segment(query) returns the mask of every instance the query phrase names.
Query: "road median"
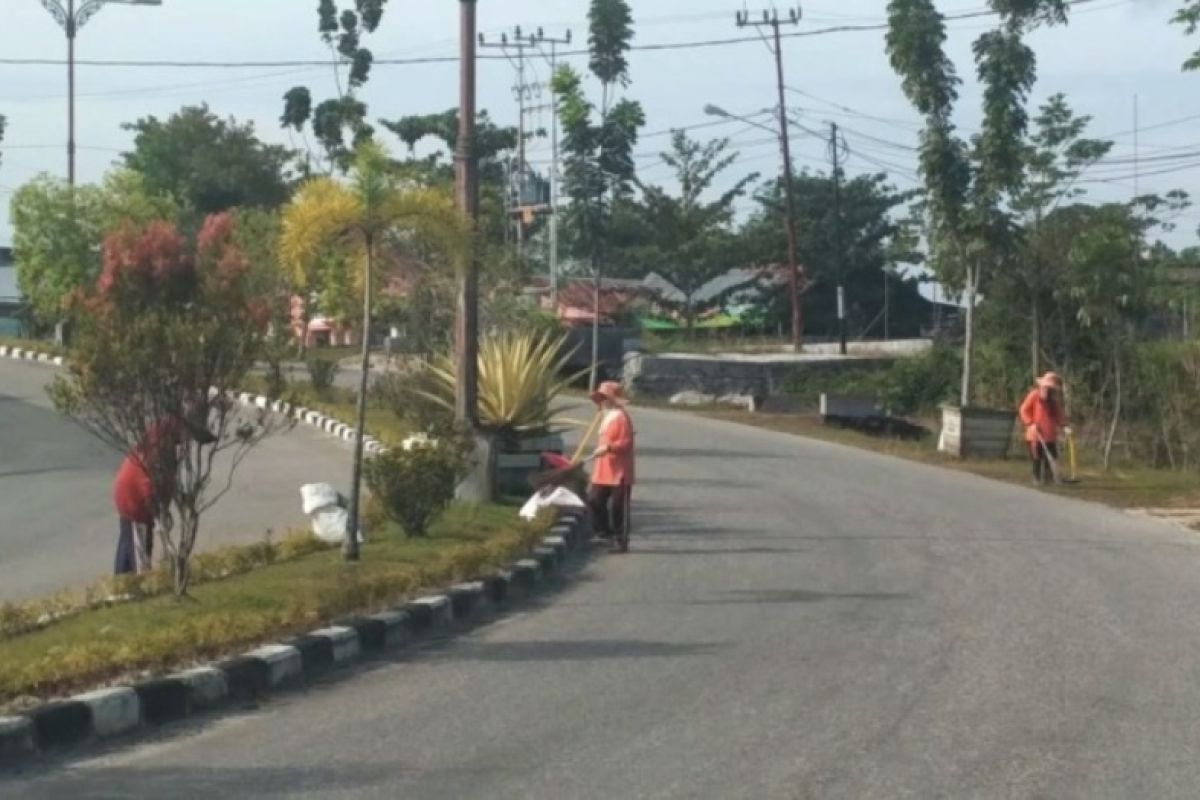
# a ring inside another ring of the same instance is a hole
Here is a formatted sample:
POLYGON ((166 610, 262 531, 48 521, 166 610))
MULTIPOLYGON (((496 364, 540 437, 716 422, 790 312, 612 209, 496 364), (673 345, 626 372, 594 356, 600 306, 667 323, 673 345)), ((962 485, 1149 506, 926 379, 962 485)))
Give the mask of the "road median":
POLYGON ((33 694, 43 699, 22 712, 0 717, 0 763, 20 764, 35 756, 112 738, 226 707, 255 702, 275 693, 302 688, 353 664, 482 622, 546 584, 546 578, 563 568, 566 554, 586 551, 582 518, 569 516, 558 522, 520 523, 508 507, 457 507, 450 510, 424 541, 402 540, 395 536, 365 544, 359 564, 342 563, 337 552, 321 552, 224 580, 198 585, 190 599, 157 598, 80 615, 35 632, 0 641, 0 697, 9 702, 33 694), (522 557, 538 550, 554 554, 528 564, 522 557), (61 696, 75 689, 100 686, 80 694, 61 696))

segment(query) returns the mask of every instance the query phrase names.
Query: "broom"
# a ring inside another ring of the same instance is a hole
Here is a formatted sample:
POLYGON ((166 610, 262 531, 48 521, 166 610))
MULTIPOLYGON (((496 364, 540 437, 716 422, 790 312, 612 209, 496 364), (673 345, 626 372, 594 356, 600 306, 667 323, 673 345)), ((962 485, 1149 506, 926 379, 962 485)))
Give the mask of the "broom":
POLYGON ((580 458, 597 430, 603 418, 602 410, 595 417, 581 441, 568 464, 532 475, 529 479, 530 486, 536 491, 541 491, 552 486, 562 486, 572 482, 577 479, 584 465, 592 461, 594 457, 580 458))

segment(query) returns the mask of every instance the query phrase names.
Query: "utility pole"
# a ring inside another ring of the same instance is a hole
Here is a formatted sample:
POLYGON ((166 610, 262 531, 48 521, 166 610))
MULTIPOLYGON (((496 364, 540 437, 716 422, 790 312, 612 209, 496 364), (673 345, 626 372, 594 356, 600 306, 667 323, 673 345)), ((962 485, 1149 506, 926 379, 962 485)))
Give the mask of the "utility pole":
POLYGON ((752 19, 749 11, 737 12, 737 27, 771 28, 773 35, 773 53, 775 57, 778 90, 780 139, 783 163, 783 179, 786 208, 785 230, 788 248, 789 288, 791 303, 791 336, 793 348, 799 353, 803 344, 803 321, 801 305, 801 279, 795 223, 795 210, 793 170, 790 148, 790 133, 786 102, 782 47, 781 27, 785 25, 799 25, 803 13, 798 6, 789 10, 786 16, 781 18, 777 10, 762 11, 761 20, 752 19))
POLYGON ((68 184, 74 186, 76 179, 75 94, 75 42, 79 29, 104 6, 110 4, 153 6, 160 6, 162 0, 83 0, 77 4, 77 0, 59 0, 41 0, 42 4, 66 32, 68 47, 68 184))
POLYGON ((841 222, 841 195, 842 161, 848 154, 848 146, 840 132, 836 122, 830 122, 830 131, 829 150, 832 167, 832 175, 834 199, 833 210, 834 265, 837 284, 837 309, 839 350, 842 355, 846 355, 848 350, 847 339, 846 299, 844 273, 844 259, 842 251, 841 222))
MULTIPOLYGON (((550 171, 549 274, 552 306, 557 314, 558 306, 559 236, 559 112, 557 96, 551 100, 552 128, 552 162, 550 171)), ((549 45, 550 52, 547 58, 552 78, 557 73, 557 45, 570 45, 572 41, 572 32, 568 29, 563 38, 546 37, 543 29, 539 27, 536 34, 537 43, 542 46, 549 45)))
POLYGON ((884 341, 890 341, 890 270, 885 266, 883 270, 884 320, 884 341))
POLYGON ((467 222, 472 242, 462 272, 457 300, 456 335, 457 378, 455 411, 458 422, 474 429, 477 419, 478 341, 478 260, 476 248, 477 225, 479 208, 478 157, 475 145, 476 131, 476 85, 477 53, 476 48, 477 0, 460 0, 460 46, 461 50, 459 128, 455 156, 457 205, 467 222))
POLYGON ((506 199, 514 182, 517 188, 517 201, 514 208, 506 208, 506 213, 515 217, 516 235, 516 247, 518 258, 522 258, 525 235, 525 223, 521 206, 521 194, 529 173, 526 156, 526 128, 525 123, 529 100, 540 87, 528 84, 526 78, 526 52, 538 46, 537 34, 526 34, 520 26, 515 26, 510 37, 510 33, 502 33, 499 42, 488 42, 481 33, 478 39, 480 48, 500 50, 512 63, 518 75, 513 90, 519 112, 516 179, 506 189, 506 199))

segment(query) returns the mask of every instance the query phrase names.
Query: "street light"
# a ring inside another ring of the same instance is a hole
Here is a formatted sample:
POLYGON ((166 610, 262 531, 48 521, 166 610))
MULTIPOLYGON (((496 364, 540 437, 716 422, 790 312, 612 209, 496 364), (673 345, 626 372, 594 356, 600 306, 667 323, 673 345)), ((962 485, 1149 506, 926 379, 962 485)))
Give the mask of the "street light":
POLYGON ((40 0, 46 9, 63 28, 67 36, 68 44, 68 178, 70 185, 75 185, 76 167, 75 118, 75 40, 78 30, 105 5, 112 4, 147 6, 160 6, 163 0, 82 0, 77 4, 77 0, 60 0, 40 0))
POLYGON ((709 104, 703 108, 706 115, 741 121, 752 126, 766 130, 779 137, 782 159, 782 178, 786 203, 784 223, 788 249, 789 287, 791 310, 792 344, 798 353, 802 345, 803 331, 797 237, 795 225, 795 208, 792 165, 790 151, 790 133, 788 129, 788 118, 784 109, 780 109, 778 128, 771 128, 750 118, 732 114, 717 106, 709 104))

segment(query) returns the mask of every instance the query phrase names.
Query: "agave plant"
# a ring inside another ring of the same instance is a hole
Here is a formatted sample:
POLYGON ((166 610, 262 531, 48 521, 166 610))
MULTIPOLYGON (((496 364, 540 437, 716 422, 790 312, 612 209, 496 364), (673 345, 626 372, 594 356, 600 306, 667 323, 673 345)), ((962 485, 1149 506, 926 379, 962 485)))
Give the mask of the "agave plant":
MULTIPOLYGON (((547 432, 558 422, 553 413, 553 401, 570 384, 586 374, 587 370, 571 375, 562 374, 573 352, 563 349, 567 337, 533 333, 501 333, 487 336, 480 343, 478 366, 479 423, 483 428, 503 434, 538 435, 547 432)), ((435 387, 428 397, 449 409, 453 409, 456 380, 455 364, 451 356, 443 356, 428 367, 435 387)))

